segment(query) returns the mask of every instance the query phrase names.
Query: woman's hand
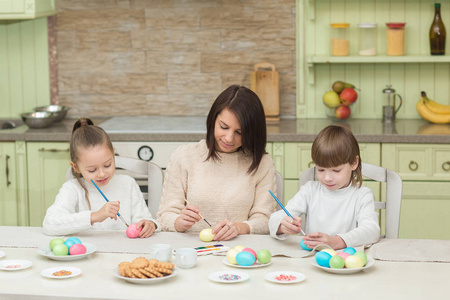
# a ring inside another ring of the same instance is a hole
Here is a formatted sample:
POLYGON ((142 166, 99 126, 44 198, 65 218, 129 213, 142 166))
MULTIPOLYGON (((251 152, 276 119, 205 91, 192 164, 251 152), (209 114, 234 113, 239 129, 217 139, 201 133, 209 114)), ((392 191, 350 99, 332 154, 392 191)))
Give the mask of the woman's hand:
POLYGON ((285 216, 282 220, 277 231, 277 235, 282 234, 282 233, 291 235, 293 234, 297 234, 301 232, 301 227, 302 219, 296 215, 293 220, 290 216, 285 216))
POLYGON ((219 241, 223 240, 223 241, 232 239, 240 234, 246 234, 250 233, 250 228, 248 224, 244 223, 237 223, 239 222, 234 223, 226 219, 217 223, 213 228, 212 233, 217 235, 214 236, 214 240, 219 241))
POLYGON ((137 227, 138 228, 142 227, 142 229, 138 236, 141 238, 146 238, 152 235, 154 232, 156 228, 155 224, 152 221, 148 220, 140 220, 137 224, 136 228, 137 227))
POLYGON ((112 201, 105 203, 105 204, 99 211, 91 213, 91 224, 97 223, 98 222, 102 222, 106 219, 109 218, 117 220, 117 215, 119 211, 120 207, 120 202, 118 201, 112 201))
POLYGON ((175 229, 179 232, 184 232, 191 228, 195 223, 202 219, 199 214, 199 210, 197 206, 194 206, 190 204, 188 204, 181 212, 179 217, 175 220, 175 229))
POLYGON ((317 246, 321 244, 325 244, 336 250, 337 249, 342 249, 347 247, 345 242, 342 239, 342 238, 336 235, 335 236, 331 236, 327 234, 319 232, 313 232, 305 236, 303 240, 305 245, 312 249, 317 246))

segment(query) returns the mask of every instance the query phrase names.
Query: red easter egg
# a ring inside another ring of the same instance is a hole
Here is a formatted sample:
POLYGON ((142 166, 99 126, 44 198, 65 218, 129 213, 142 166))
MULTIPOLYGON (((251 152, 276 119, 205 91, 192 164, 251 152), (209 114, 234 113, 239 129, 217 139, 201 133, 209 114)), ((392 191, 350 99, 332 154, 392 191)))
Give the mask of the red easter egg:
POLYGON ((82 244, 75 244, 70 247, 69 252, 70 255, 78 255, 85 254, 87 250, 86 251, 86 247, 82 244))
POLYGON ((141 226, 138 230, 137 225, 137 223, 133 223, 135 224, 132 224, 127 228, 126 233, 129 238, 134 238, 138 237, 138 236, 142 229, 142 227, 141 226))
POLYGON ((257 254, 256 253, 253 249, 249 248, 244 248, 242 251, 248 252, 252 254, 255 258, 255 259, 257 258, 257 254))

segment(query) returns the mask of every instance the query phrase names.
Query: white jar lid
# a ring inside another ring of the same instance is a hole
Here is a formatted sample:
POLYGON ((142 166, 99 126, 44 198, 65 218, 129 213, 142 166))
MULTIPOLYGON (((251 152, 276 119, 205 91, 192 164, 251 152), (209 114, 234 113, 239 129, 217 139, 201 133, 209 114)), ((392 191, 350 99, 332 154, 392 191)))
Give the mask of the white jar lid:
POLYGON ((377 23, 358 23, 358 27, 363 28, 373 28, 377 27, 377 23))

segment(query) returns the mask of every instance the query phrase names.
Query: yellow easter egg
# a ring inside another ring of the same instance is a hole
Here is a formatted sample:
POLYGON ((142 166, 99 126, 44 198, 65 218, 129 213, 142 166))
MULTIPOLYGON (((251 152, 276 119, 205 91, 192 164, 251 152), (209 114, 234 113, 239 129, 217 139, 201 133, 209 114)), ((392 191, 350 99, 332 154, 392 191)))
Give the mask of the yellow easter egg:
POLYGON ((345 267, 349 269, 357 268, 361 268, 364 266, 364 262, 362 258, 357 256, 351 255, 352 256, 348 256, 345 260, 345 267))
POLYGON ((325 249, 321 250, 321 252, 325 252, 330 254, 331 256, 335 256, 337 253, 335 250, 331 249, 325 249))

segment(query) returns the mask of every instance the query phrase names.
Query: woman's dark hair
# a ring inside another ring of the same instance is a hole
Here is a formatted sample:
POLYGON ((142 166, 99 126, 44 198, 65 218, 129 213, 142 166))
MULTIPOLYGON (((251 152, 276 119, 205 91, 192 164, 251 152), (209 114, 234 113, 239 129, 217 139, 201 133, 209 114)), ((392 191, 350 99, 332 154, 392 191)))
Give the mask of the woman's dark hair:
POLYGON ((312 159, 316 165, 325 168, 333 168, 348 163, 352 166, 358 159, 358 164, 356 169, 352 171, 351 181, 353 185, 358 185, 359 188, 362 184, 362 165, 359 146, 356 139, 349 128, 343 126, 331 125, 323 129, 317 136, 312 146, 311 153, 312 159))
POLYGON ((239 150, 244 151, 244 153, 250 153, 253 157, 252 163, 247 172, 250 173, 257 170, 265 150, 267 140, 266 129, 266 123, 264 111, 262 104, 258 96, 252 91, 244 86, 232 85, 223 91, 214 102, 209 112, 206 123, 207 127, 206 143, 209 150, 207 160, 211 158, 214 160, 219 159, 217 152, 214 134, 216 120, 218 115, 226 108, 235 115, 239 122, 242 133, 242 145, 239 150))
MULTIPOLYGON (((80 147, 85 148, 90 148, 99 145, 106 145, 113 153, 114 151, 110 138, 102 128, 95 126, 93 122, 88 118, 81 118, 76 121, 73 127, 70 143, 70 154, 71 160, 76 166, 78 161, 78 151, 80 147)), ((78 173, 72 168, 72 174, 78 181, 85 191, 85 195, 88 202, 90 209, 90 203, 89 201, 87 188, 84 185, 81 180, 82 175, 78 173)))

